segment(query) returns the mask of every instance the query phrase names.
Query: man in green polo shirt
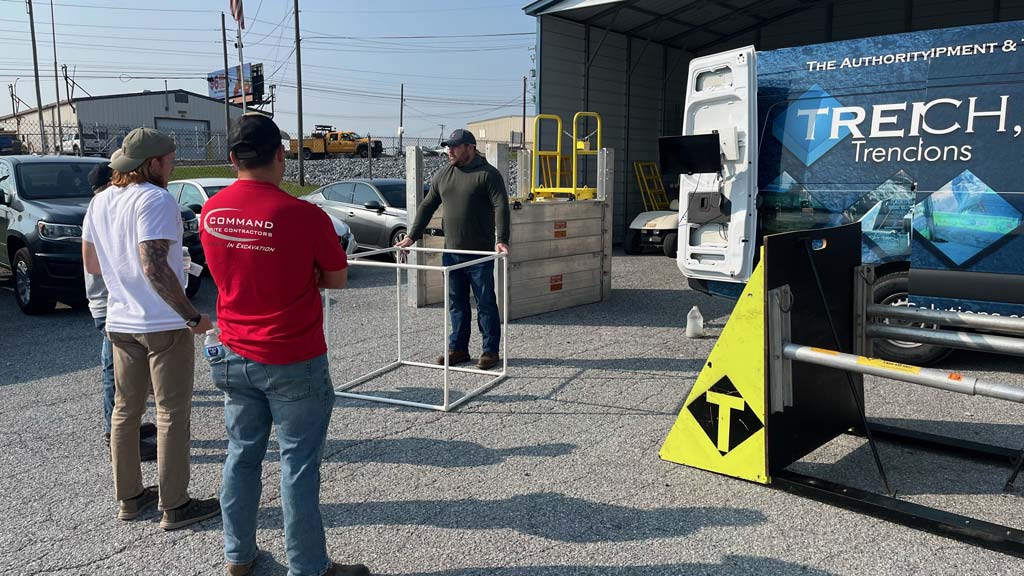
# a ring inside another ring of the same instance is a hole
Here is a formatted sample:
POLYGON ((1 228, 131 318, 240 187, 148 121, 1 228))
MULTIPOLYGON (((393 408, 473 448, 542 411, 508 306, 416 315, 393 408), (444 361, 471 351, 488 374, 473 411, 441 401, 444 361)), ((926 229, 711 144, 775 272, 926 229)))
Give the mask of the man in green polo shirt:
MULTIPOLYGON (((431 180, 429 191, 420 205, 406 237, 395 246, 408 247, 421 239, 426 226, 439 206, 444 205, 443 225, 446 248, 454 250, 493 251, 508 255, 510 218, 506 188, 500 173, 477 152, 475 136, 467 130, 457 128, 443 144, 447 147, 450 165, 437 173, 431 180)), ((476 297, 479 328, 483 339, 483 350, 476 367, 486 370, 496 366, 500 360, 498 352, 501 336, 501 322, 494 293, 493 260, 450 272, 449 283, 449 312, 452 326, 447 353, 449 365, 456 365, 470 360, 468 349, 471 330, 470 288, 476 297)), ((442 265, 451 266, 474 259, 480 256, 445 253, 442 265)), ((445 360, 444 354, 436 359, 442 366, 445 360)))

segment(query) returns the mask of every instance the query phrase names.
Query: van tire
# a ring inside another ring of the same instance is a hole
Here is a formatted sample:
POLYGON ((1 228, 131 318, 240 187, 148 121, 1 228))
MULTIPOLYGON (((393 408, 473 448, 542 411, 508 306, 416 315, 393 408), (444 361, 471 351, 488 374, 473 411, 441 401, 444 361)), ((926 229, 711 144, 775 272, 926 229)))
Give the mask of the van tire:
MULTIPOLYGON (((925 366, 939 362, 949 356, 954 351, 949 348, 927 344, 894 341, 883 339, 874 339, 873 346, 873 355, 891 361, 920 366, 925 366)), ((909 292, 909 273, 905 271, 896 271, 877 278, 873 288, 874 302, 878 304, 899 305, 907 305, 909 292)))
POLYGON ((623 250, 628 255, 636 255, 641 253, 640 231, 631 228, 626 231, 626 235, 623 244, 623 250))
POLYGON ((664 237, 662 248, 665 256, 671 258, 676 258, 677 252, 678 233, 670 233, 664 237))

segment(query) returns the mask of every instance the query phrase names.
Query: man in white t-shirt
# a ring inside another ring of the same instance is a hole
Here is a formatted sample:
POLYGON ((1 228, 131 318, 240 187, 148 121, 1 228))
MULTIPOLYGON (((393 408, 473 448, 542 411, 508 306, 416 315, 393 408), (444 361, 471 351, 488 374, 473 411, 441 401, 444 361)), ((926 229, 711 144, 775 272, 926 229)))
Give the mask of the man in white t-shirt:
POLYGON ((83 225, 83 256, 87 272, 102 275, 108 289, 106 329, 114 351, 115 399, 111 423, 111 448, 116 498, 119 502, 118 518, 131 521, 156 502, 164 513, 160 526, 166 530, 179 529, 220 513, 218 499, 191 499, 188 492, 190 472, 190 424, 194 366, 194 336, 212 328, 209 316, 198 312, 185 295, 186 280, 182 255, 182 222, 177 204, 165 188, 174 166, 175 143, 168 136, 149 128, 137 128, 125 137, 120 156, 110 162, 113 169, 112 186, 91 202, 83 225), (143 487, 138 437, 141 420, 145 410, 151 382, 156 405, 158 449, 158 487, 143 487))

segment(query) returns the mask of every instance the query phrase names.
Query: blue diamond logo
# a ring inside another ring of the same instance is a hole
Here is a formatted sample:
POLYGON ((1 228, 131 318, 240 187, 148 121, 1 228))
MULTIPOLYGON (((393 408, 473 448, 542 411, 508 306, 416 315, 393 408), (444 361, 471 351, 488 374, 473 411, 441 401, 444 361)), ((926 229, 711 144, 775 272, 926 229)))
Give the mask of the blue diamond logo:
POLYGON ((851 133, 848 127, 840 127, 835 138, 831 138, 832 118, 835 108, 843 105, 819 86, 815 84, 797 99, 776 114, 772 123, 772 133, 790 152, 808 167, 819 159, 851 133))
POLYGON ((914 211, 913 225, 916 232, 933 247, 957 265, 961 265, 991 246, 1021 225, 1022 214, 969 170, 965 170, 917 205, 914 211))

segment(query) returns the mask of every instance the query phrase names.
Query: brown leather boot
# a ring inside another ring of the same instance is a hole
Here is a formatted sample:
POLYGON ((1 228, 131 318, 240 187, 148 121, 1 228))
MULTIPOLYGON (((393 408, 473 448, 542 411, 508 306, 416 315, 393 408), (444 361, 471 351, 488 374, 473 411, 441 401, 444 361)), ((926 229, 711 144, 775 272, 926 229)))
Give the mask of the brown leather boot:
POLYGON ((489 352, 483 352, 481 355, 476 366, 479 369, 484 370, 488 370, 499 364, 500 358, 497 353, 489 352))
MULTIPOLYGON (((467 351, 458 351, 448 350, 448 360, 449 366, 454 366, 469 361, 470 357, 467 351)), ((445 362, 445 355, 440 355, 435 360, 436 364, 443 366, 445 362)))

